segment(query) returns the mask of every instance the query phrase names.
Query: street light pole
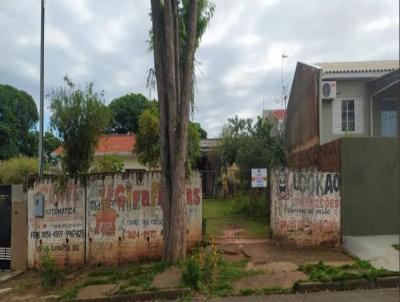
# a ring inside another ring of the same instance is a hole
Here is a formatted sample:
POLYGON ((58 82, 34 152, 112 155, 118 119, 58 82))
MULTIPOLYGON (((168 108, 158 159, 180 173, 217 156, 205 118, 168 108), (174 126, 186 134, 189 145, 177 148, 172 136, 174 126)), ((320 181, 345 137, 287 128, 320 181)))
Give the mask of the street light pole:
POLYGON ((44 25, 45 13, 44 0, 41 0, 41 34, 40 57, 40 108, 39 141, 39 148, 38 152, 39 158, 39 177, 43 177, 44 170, 43 153, 43 139, 44 117, 44 25))

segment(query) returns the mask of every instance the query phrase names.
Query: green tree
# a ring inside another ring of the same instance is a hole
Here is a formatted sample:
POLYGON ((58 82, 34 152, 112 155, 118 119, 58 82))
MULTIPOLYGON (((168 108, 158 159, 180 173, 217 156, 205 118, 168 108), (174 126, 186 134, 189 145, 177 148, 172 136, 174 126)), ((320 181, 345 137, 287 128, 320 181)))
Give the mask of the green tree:
POLYGON ((160 122, 161 184, 163 192, 163 259, 168 262, 174 262, 186 256, 186 215, 185 192, 185 175, 188 152, 187 145, 190 107, 194 100, 194 64, 195 52, 199 45, 200 40, 212 15, 214 8, 207 0, 151 0, 151 13, 152 25, 150 41, 150 47, 153 51, 159 108, 160 122))
MULTIPOLYGON (((152 169, 157 169, 160 165, 160 135, 158 110, 154 108, 153 109, 144 111, 139 119, 139 129, 137 137, 137 154, 141 163, 148 166, 152 169)), ((188 156, 186 164, 186 168, 189 169, 193 168, 196 164, 200 156, 200 128, 199 124, 190 122, 188 130, 188 140, 187 144, 188 156)))
POLYGON ((155 101, 149 101, 146 97, 141 94, 135 94, 131 93, 115 99, 108 105, 113 115, 113 119, 112 119, 108 130, 111 132, 124 133, 131 131, 136 133, 138 129, 139 118, 142 112, 156 105, 155 101))
POLYGON ((91 164, 98 139, 102 132, 108 124, 111 118, 111 114, 108 108, 104 104, 103 92, 94 92, 92 83, 87 84, 82 88, 74 84, 67 76, 64 77, 65 85, 51 91, 51 107, 52 115, 50 120, 52 128, 56 130, 60 137, 63 145, 63 153, 61 157, 63 167, 67 173, 71 174, 87 172, 91 164))
POLYGON ((37 146, 35 143, 35 133, 34 135, 35 126, 38 120, 38 114, 36 105, 32 97, 24 91, 20 90, 8 85, 0 85, 0 159, 6 159, 11 157, 20 155, 29 156, 35 156, 37 153, 37 146))
POLYGON ((201 127, 200 123, 191 123, 198 128, 198 132, 199 132, 200 139, 205 139, 207 138, 207 134, 206 130, 205 130, 201 127))
POLYGON ((158 111, 153 109, 154 110, 145 110, 141 115, 139 119, 139 130, 137 136, 137 152, 139 160, 142 164, 148 165, 151 169, 155 169, 159 167, 160 161, 160 135, 159 122, 158 111))
POLYGON ((43 139, 43 145, 46 163, 55 164, 56 160, 51 154, 55 149, 61 145, 61 142, 59 138, 54 135, 52 131, 46 131, 44 136, 43 139))
POLYGON ((251 119, 239 119, 237 116, 232 119, 228 119, 228 123, 223 127, 219 149, 224 165, 229 165, 235 162, 243 172, 252 168, 269 167, 276 165, 281 165, 285 163, 285 155, 282 142, 280 138, 271 136, 271 130, 272 126, 264 119, 258 117, 255 122, 251 119))

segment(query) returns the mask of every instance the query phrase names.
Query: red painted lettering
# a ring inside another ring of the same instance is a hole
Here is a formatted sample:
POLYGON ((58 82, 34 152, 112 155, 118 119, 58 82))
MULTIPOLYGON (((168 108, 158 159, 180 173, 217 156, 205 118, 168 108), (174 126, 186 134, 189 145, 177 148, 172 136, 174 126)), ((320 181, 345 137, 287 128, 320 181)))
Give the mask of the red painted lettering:
POLYGON ((115 200, 119 208, 124 208, 126 203, 125 189, 122 185, 118 185, 116 188, 115 193, 115 200))
POLYGON ((141 195, 141 202, 143 207, 151 206, 150 205, 150 196, 149 191, 145 190, 143 190, 141 195))
POLYGON ((199 188, 195 188, 193 191, 193 200, 194 204, 199 205, 200 203, 200 190, 199 188))

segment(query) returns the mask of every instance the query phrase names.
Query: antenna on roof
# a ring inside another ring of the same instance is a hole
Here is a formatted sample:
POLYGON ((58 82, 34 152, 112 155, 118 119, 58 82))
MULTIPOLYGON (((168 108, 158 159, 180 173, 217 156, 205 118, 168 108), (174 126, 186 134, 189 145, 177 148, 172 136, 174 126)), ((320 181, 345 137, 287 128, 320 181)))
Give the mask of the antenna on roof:
POLYGON ((282 93, 282 97, 284 101, 284 108, 286 111, 287 95, 287 86, 284 77, 284 59, 288 58, 290 56, 284 51, 281 56, 282 58, 282 62, 281 77, 282 93))

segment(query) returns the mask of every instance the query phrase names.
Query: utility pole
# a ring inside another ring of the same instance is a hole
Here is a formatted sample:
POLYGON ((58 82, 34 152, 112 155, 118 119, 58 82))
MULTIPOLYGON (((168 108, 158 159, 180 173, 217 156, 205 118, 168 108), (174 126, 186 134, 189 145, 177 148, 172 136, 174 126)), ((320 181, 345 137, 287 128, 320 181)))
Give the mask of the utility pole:
POLYGON ((40 57, 40 115, 39 144, 38 148, 39 148, 38 152, 39 160, 39 177, 43 177, 44 172, 43 151, 43 139, 44 117, 44 25, 45 13, 44 0, 41 0, 41 34, 40 57))

